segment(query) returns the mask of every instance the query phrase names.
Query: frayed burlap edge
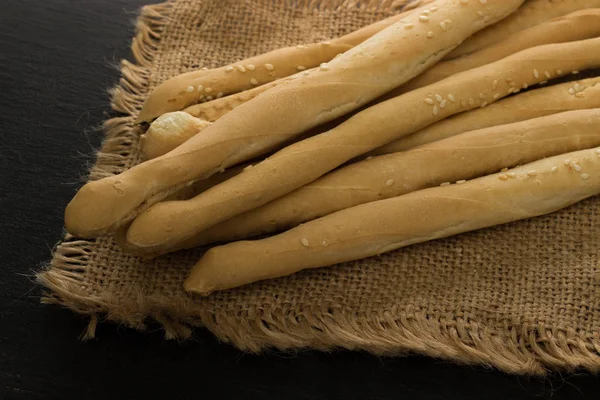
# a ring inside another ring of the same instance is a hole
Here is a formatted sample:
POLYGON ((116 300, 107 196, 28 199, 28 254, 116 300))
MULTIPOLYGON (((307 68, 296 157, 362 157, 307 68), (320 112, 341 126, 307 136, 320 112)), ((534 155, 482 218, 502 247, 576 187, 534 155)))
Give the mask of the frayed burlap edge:
MULTIPOLYGON (((544 375, 550 369, 572 370, 582 368, 595 372, 600 371, 600 334, 585 338, 575 332, 546 329, 538 325, 512 328, 504 338, 492 334, 477 324, 457 318, 449 320, 434 319, 422 312, 406 313, 396 316, 389 312, 361 317, 338 312, 315 314, 300 321, 290 314, 277 319, 267 308, 260 317, 251 319, 245 316, 231 317, 226 321, 209 312, 199 314, 191 299, 179 304, 161 299, 141 299, 135 307, 125 306, 106 296, 93 298, 84 289, 81 277, 88 267, 94 241, 82 240, 66 234, 63 242, 56 246, 53 260, 48 267, 37 275, 38 282, 48 289, 41 303, 61 305, 77 313, 89 316, 90 322, 82 336, 84 340, 94 337, 97 324, 100 319, 125 325, 140 330, 145 329, 145 321, 155 320, 164 328, 166 338, 188 338, 192 332, 192 327, 205 326, 221 340, 230 343, 244 351, 259 352, 269 348, 284 350, 299 348, 311 348, 322 350, 341 348, 366 351, 383 355, 399 355, 410 351, 469 364, 481 364, 518 374, 544 375)), ((137 23, 137 32, 132 43, 133 63, 123 60, 121 64, 122 77, 117 87, 113 89, 112 108, 123 115, 109 120, 105 123, 106 136, 96 162, 90 172, 89 179, 94 180, 117 173, 128 167, 125 155, 137 138, 134 122, 147 93, 150 71, 154 56, 173 3, 169 2, 143 7, 137 23)), ((275 0, 287 5, 317 9, 331 9, 350 7, 369 9, 415 7, 418 1, 408 5, 410 0, 372 0, 368 1, 348 0, 275 0)))

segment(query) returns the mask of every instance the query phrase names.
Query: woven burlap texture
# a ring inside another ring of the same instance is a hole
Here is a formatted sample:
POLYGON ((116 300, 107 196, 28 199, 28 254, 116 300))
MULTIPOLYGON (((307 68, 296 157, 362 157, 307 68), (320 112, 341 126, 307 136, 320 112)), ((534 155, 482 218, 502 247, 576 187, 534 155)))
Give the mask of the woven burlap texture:
MULTIPOLYGON (((415 352, 466 363, 485 364, 514 373, 541 374, 553 369, 576 369, 600 370, 600 250, 600 198, 594 198, 551 215, 414 246, 377 257, 298 274, 218 293, 206 298, 187 295, 182 288, 183 279, 201 254, 199 250, 176 253, 149 262, 124 254, 109 236, 88 241, 67 235, 57 247, 51 265, 37 276, 48 292, 42 301, 61 305, 91 317, 85 337, 93 337, 97 321, 106 320, 141 329, 150 319, 160 322, 169 338, 188 338, 193 326, 205 326, 221 339, 247 351, 257 352, 267 348, 360 349, 379 354, 415 352)), ((106 122, 106 139, 89 176, 93 180, 119 172, 140 162, 138 140, 140 132, 133 123, 146 95, 163 80, 192 69, 215 67, 283 46, 316 41, 338 36, 399 11, 405 1, 303 0, 180 0, 142 8, 132 48, 136 63, 122 61, 122 78, 114 93, 112 107, 123 115, 106 122)))

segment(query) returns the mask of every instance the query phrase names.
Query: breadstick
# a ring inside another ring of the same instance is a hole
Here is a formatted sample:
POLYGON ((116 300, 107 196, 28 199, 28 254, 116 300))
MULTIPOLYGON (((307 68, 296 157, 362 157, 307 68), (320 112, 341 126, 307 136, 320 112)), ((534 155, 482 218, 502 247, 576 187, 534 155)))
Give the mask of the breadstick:
POLYGON ((551 19, 565 15, 570 13, 588 8, 595 8, 600 7, 600 0, 527 0, 515 13, 496 24, 477 33, 468 39, 460 46, 445 57, 447 61, 482 49, 492 45, 502 40, 508 36, 540 24, 551 19))
POLYGON ((148 129, 140 138, 140 143, 142 155, 146 160, 155 158, 169 152, 201 131, 210 125, 210 122, 194 117, 185 112, 178 111, 164 114, 155 120, 148 129))
POLYGON ((456 135, 468 131, 517 122, 570 110, 600 108, 600 77, 565 83, 529 91, 519 95, 510 97, 484 108, 462 113, 434 124, 424 129, 370 152, 369 155, 378 155, 399 152, 456 135))
POLYGON ((437 10, 429 15, 418 11, 379 33, 312 73, 271 89, 227 114, 190 140, 165 155, 138 165, 119 175, 88 183, 76 195, 67 208, 65 215, 67 230, 77 236, 92 237, 114 229, 132 219, 148 202, 153 203, 164 191, 188 181, 202 179, 217 171, 259 156, 296 137, 301 133, 354 110, 414 77, 438 61, 445 54, 474 32, 497 21, 516 9, 524 0, 488 0, 485 5, 479 2, 460 3, 454 0, 438 0, 433 3, 437 10), (438 26, 449 19, 456 23, 445 22, 451 27, 443 31, 438 26), (433 38, 428 38, 428 32, 436 32, 433 38))
MULTIPOLYGON (((283 48, 243 60, 227 66, 209 70, 198 70, 176 76, 160 84, 147 98, 139 114, 136 122, 147 122, 167 112, 182 110, 191 105, 204 100, 210 100, 216 96, 240 92, 296 73, 300 70, 313 68, 330 61, 337 55, 350 49, 409 15, 413 11, 407 11, 359 29, 344 36, 320 43, 300 45, 283 48)), ((416 2, 426 4, 432 0, 416 2)))
MULTIPOLYGON (((297 190, 255 209, 223 222, 201 233, 192 240, 182 243, 181 248, 190 248, 211 243, 239 240, 267 233, 279 232, 337 211, 365 203, 392 197, 444 183, 468 179, 496 172, 502 169, 563 153, 600 146, 600 109, 572 111, 465 133, 417 148, 409 151, 371 158, 340 168, 297 190)), ((161 254, 147 254, 156 256, 161 254)))
POLYGON ((329 171, 358 156, 399 138, 415 132, 442 119, 466 110, 485 106, 510 94, 524 84, 533 85, 545 79, 544 71, 555 71, 561 67, 563 75, 572 70, 600 65, 600 38, 585 41, 548 45, 529 49, 491 64, 455 75, 432 85, 416 90, 366 109, 330 131, 293 144, 276 153, 271 157, 239 175, 189 200, 181 202, 165 202, 155 205, 139 215, 128 230, 127 239, 130 244, 154 252, 168 251, 213 225, 267 203, 315 180, 329 171))
POLYGON ((397 197, 356 206, 299 226, 284 233, 262 240, 236 242, 210 249, 193 268, 184 285, 185 290, 206 296, 214 291, 237 287, 257 281, 290 275, 304 269, 323 267, 377 255, 414 244, 554 212, 584 199, 600 193, 600 148, 559 155, 537 161, 504 173, 490 175, 460 184, 426 189, 397 197))
POLYGON ((468 55, 451 60, 438 63, 432 68, 391 92, 392 97, 436 82, 454 74, 481 66, 511 55, 528 48, 553 43, 561 43, 587 39, 596 37, 600 35, 600 9, 586 9, 569 14, 565 16, 559 17, 512 35, 497 43, 468 55))

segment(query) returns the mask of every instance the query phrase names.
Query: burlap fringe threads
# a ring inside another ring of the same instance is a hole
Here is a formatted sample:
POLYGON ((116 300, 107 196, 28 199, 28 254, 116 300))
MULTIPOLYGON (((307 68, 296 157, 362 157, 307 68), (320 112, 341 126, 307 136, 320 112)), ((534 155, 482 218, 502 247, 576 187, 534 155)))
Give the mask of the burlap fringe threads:
MULTIPOLYGON (((367 350, 375 354, 394 355, 404 354, 403 349, 460 362, 492 366, 510 373, 540 375, 547 373, 547 367, 568 370, 583 368, 595 372, 600 371, 600 335, 584 339, 577 335, 525 327, 508 332, 510 339, 487 335, 474 323, 458 319, 450 321, 434 320, 419 312, 402 315, 399 319, 385 313, 368 319, 369 323, 358 326, 353 315, 336 315, 334 325, 330 315, 314 315, 300 320, 291 315, 284 324, 274 322, 267 309, 259 318, 238 317, 235 331, 231 328, 232 324, 223 324, 210 313, 194 317, 180 318, 191 308, 189 304, 174 304, 171 310, 159 310, 146 304, 142 309, 126 310, 107 298, 91 298, 85 291, 81 278, 92 255, 91 241, 81 240, 67 234, 64 241, 55 248, 55 259, 51 266, 37 276, 38 282, 48 289, 41 301, 46 304, 58 304, 91 318, 82 336, 84 340, 94 338, 97 324, 101 318, 140 330, 145 329, 144 320, 153 319, 162 325, 167 339, 191 337, 191 326, 205 326, 221 340, 230 343, 245 351, 258 352, 270 347, 285 350, 293 348, 308 347, 324 350, 341 345, 345 348, 367 350), (293 324, 302 334, 289 334, 285 324, 293 324), (242 333, 261 331, 262 335, 247 336, 242 333)), ((89 179, 95 180, 121 172, 131 166, 123 155, 137 139, 134 121, 147 93, 150 68, 173 2, 143 7, 137 25, 137 31, 131 47, 135 62, 121 61, 122 77, 117 87, 112 90, 112 109, 125 115, 110 119, 104 125, 106 135, 101 151, 97 153, 97 163, 90 172, 89 179)), ((292 5, 313 9, 346 7, 374 9, 383 7, 397 9, 407 6, 410 0, 329 0, 273 0, 287 6, 292 5)), ((414 8, 420 2, 414 2, 407 7, 414 8)))

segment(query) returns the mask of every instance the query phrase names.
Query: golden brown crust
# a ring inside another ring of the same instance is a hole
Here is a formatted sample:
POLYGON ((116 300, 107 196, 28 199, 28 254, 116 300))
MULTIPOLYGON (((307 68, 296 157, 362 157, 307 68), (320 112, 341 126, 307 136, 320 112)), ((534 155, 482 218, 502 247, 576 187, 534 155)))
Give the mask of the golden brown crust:
POLYGON ((232 288, 258 281, 289 275, 306 268, 317 268, 376 255, 413 244, 550 213, 600 193, 600 148, 565 154, 541 160, 504 172, 449 186, 431 188, 384 200, 369 203, 343 210, 297 227, 284 233, 262 240, 236 242, 210 249, 193 268, 184 285, 185 290, 206 296, 214 291, 232 288))
POLYGON ((462 45, 446 56, 446 60, 453 59, 482 49, 492 45, 502 40, 506 37, 540 24, 551 19, 565 15, 570 13, 588 8, 596 8, 600 7, 600 0, 528 0, 512 15, 496 24, 481 31, 466 40, 462 45))
POLYGON ((570 110, 600 108, 600 78, 591 78, 579 81, 564 83, 529 91, 519 95, 510 97, 484 108, 457 115, 439 122, 410 135, 388 144, 369 153, 369 155, 379 155, 405 151, 422 145, 440 140, 468 131, 516 122, 570 110))
POLYGON ((218 171, 268 152, 311 128, 332 120, 355 109, 415 76, 433 64, 472 33, 501 19, 521 4, 523 0, 488 0, 486 5, 476 2, 460 5, 452 0, 437 0, 438 11, 427 16, 415 13, 330 62, 327 66, 302 77, 275 87, 227 114, 205 130, 164 156, 144 162, 117 176, 89 183, 80 190, 67 208, 65 218, 67 229, 74 234, 85 237, 94 236, 111 230, 133 218, 148 200, 177 185, 209 176, 218 171), (440 30, 435 38, 428 38, 427 33, 447 20, 455 20, 446 31, 440 30), (407 24, 413 24, 414 29, 406 29, 407 24))

